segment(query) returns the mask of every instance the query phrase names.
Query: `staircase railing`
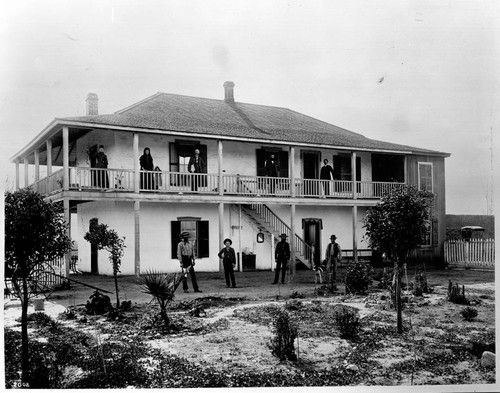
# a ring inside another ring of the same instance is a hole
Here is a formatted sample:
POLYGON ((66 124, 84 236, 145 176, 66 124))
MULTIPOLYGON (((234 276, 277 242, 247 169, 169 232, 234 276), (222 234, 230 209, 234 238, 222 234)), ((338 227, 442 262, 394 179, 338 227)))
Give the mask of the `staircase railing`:
MULTIPOLYGON (((286 234, 290 239, 291 233, 291 228, 278 216, 267 206, 263 204, 251 204, 250 207, 258 213, 264 220, 267 223, 277 232, 286 234)), ((304 262, 309 265, 310 268, 312 268, 312 248, 299 236, 295 233, 295 238, 293 242, 293 250, 304 258, 304 262)))

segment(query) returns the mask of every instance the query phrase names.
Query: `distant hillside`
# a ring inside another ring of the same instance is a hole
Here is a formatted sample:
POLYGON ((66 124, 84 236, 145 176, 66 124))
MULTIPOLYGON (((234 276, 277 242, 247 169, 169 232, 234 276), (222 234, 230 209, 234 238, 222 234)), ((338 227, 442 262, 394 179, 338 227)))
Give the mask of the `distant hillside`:
POLYGON ((490 215, 455 215, 448 214, 446 217, 446 239, 461 239, 461 231, 460 231, 463 226, 480 226, 485 228, 483 238, 495 238, 494 227, 494 216, 490 215))

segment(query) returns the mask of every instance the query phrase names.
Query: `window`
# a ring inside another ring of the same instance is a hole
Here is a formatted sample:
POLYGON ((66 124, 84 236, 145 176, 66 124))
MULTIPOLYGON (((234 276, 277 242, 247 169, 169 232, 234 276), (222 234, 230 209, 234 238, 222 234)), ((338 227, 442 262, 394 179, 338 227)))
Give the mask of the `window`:
POLYGON ((266 176, 265 162, 270 158, 271 154, 273 154, 279 163, 279 177, 288 177, 288 169, 289 165, 288 158, 288 152, 276 149, 266 148, 256 150, 257 166, 257 176, 266 176))
POLYGON ((433 167, 432 163, 426 163, 418 162, 418 189, 421 191, 426 191, 433 192, 433 167))
POLYGON ((209 257, 209 221, 202 221, 201 219, 192 217, 188 217, 184 218, 180 218, 176 221, 171 221, 171 246, 172 254, 171 252, 172 259, 177 259, 177 248, 178 244, 181 240, 179 235, 183 232, 188 232, 190 235, 189 241, 194 245, 195 255, 198 258, 205 258, 209 257))
MULTIPOLYGON (((334 176, 335 180, 339 180, 352 181, 352 160, 350 155, 341 154, 339 155, 333 156, 333 162, 334 176)), ((361 181, 361 158, 356 156, 356 181, 361 181)))
POLYGON ((424 241, 422 245, 424 247, 432 247, 430 246, 436 247, 438 244, 438 224, 437 219, 430 219, 427 225, 425 237, 424 241))

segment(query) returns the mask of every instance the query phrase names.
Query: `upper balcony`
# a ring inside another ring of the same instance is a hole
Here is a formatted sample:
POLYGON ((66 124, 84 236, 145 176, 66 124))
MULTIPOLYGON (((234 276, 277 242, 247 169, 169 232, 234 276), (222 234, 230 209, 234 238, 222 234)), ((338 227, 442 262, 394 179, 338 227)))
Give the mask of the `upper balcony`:
MULTIPOLYGON (((248 198, 259 197, 284 198, 351 199, 378 199, 387 192, 401 187, 405 183, 395 182, 354 181, 338 180, 327 181, 323 180, 294 178, 294 187, 290 187, 292 182, 291 178, 240 175, 236 174, 191 173, 156 171, 139 171, 138 177, 133 169, 102 169, 83 167, 68 167, 68 190, 84 193, 94 192, 121 192, 156 193, 160 195, 188 194, 209 195, 222 195, 239 196, 248 198)), ((59 193, 64 190, 64 170, 61 169, 37 181, 31 185, 33 189, 47 196, 59 193)))

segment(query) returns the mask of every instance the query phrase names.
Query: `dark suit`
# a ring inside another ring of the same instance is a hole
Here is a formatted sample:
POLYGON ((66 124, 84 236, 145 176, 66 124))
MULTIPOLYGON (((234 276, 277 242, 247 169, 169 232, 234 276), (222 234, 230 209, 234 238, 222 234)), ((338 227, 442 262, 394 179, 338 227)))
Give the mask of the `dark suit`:
MULTIPOLYGON (((188 171, 191 173, 205 173, 205 164, 202 158, 198 154, 198 156, 195 155, 191 157, 188 163, 188 171)), ((198 185, 202 184, 202 181, 201 176, 196 175, 192 177, 191 186, 191 190, 193 191, 197 191, 198 189, 198 185)))
POLYGON ((325 195, 330 195, 330 182, 334 177, 334 172, 332 167, 328 164, 326 164, 321 168, 320 173, 320 179, 323 180, 322 182, 325 195))
POLYGON ((289 244, 285 241, 282 240, 276 244, 275 250, 275 254, 276 266, 274 283, 277 283, 279 278, 280 270, 282 271, 282 276, 281 281, 282 285, 285 281, 286 271, 287 267, 287 263, 290 258, 290 249, 289 244))

